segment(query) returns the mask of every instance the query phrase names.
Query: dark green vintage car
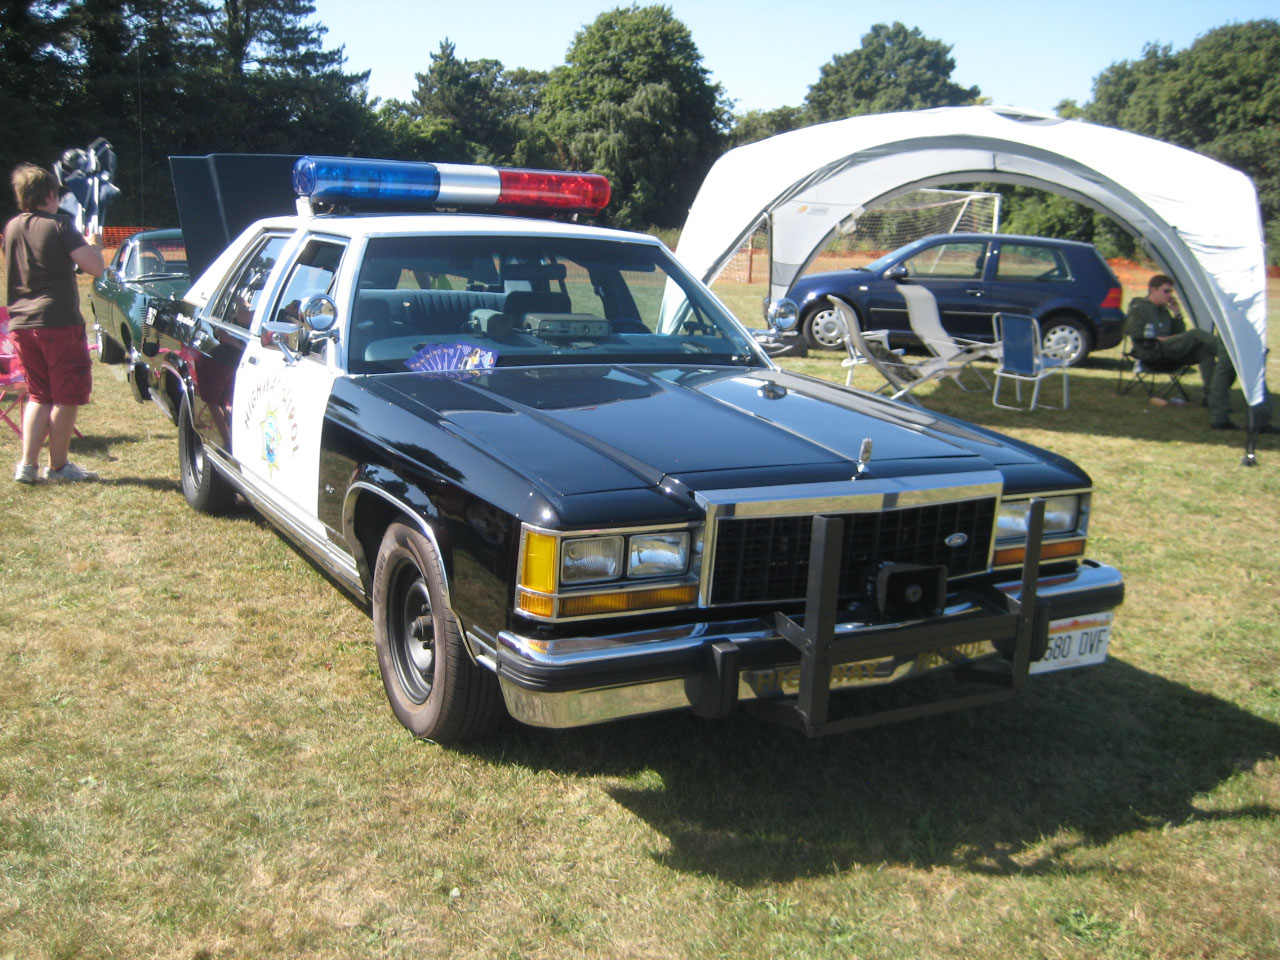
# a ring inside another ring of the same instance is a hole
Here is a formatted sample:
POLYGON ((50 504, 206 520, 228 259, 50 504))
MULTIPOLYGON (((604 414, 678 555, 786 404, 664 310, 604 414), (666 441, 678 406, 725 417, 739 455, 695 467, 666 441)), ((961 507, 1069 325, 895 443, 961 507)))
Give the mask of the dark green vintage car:
POLYGON ((141 340, 142 328, 148 304, 153 300, 179 298, 186 293, 191 284, 182 232, 176 228, 136 233, 120 245, 104 274, 93 282, 91 300, 99 359, 106 363, 122 362, 141 340))

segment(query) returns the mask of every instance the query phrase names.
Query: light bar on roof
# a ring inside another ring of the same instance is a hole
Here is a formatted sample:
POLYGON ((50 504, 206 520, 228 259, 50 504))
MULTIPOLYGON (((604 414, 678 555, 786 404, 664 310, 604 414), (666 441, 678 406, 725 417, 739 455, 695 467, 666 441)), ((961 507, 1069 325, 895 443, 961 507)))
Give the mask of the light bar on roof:
POLYGON ((544 210, 568 213, 599 213, 610 200, 609 180, 596 174, 456 164, 307 156, 300 158, 294 166, 293 183, 299 197, 315 203, 334 204, 362 204, 401 209, 441 206, 492 207, 523 210, 544 210))

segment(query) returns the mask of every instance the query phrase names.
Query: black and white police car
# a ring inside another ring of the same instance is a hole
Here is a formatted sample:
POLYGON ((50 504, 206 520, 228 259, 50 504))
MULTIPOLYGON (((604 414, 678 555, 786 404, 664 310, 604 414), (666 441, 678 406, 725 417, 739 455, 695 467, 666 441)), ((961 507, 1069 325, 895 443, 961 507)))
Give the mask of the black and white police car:
POLYGON ((523 723, 561 728, 681 708, 714 718, 747 709, 814 735, 1017 695, 1033 674, 1103 661, 1124 582, 1116 570, 1084 557, 1091 498, 1088 475, 1062 457, 928 411, 779 370, 722 304, 656 239, 541 216, 596 213, 609 201, 608 181, 588 174, 305 157, 293 168, 298 214, 253 222, 196 281, 183 300, 155 305, 130 374, 140 399, 153 398, 177 424, 182 491, 196 511, 220 512, 241 495, 372 612, 379 666, 394 714, 416 736, 452 743, 487 734, 507 713, 523 723), (867 716, 855 691, 943 669, 959 677, 942 699, 867 716))

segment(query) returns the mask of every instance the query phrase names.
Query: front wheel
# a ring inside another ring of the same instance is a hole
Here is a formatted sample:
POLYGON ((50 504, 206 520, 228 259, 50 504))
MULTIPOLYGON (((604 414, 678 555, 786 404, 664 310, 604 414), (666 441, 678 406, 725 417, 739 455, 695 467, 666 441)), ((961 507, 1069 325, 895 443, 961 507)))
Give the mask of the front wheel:
POLYGON ((1062 360, 1069 366, 1081 366, 1092 348, 1092 337, 1082 322, 1068 317, 1051 317, 1042 324, 1042 353, 1062 360))
POLYGON ((801 323, 802 336, 810 348, 822 350, 843 350, 844 327, 834 307, 815 306, 804 314, 801 323))
POLYGON ((201 513, 214 514, 226 513, 233 505, 235 497, 234 489, 216 469, 207 457, 202 439, 194 428, 188 402, 183 401, 178 423, 181 484, 184 496, 190 506, 201 513))
POLYGON ((463 642, 458 623, 445 604, 443 567, 435 547, 421 532, 405 524, 394 523, 386 531, 379 550, 373 578, 373 614, 378 662, 387 696, 396 718, 416 737, 448 745, 476 739, 492 731, 505 714, 496 675, 472 661, 463 642))

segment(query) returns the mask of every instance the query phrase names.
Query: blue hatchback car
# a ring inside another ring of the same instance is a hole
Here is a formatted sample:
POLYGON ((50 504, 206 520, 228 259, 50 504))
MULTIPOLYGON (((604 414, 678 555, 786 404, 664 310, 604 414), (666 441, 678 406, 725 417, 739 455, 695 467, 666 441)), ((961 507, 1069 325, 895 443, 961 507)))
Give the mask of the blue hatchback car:
POLYGON ((888 253, 861 269, 809 274, 796 279, 788 295, 800 308, 800 330, 810 348, 841 349, 842 330, 826 295, 836 294, 854 307, 864 330, 889 330, 891 341, 908 346, 915 340, 908 322, 906 302, 899 288, 901 284, 921 285, 933 292, 944 327, 955 337, 990 342, 993 338, 993 314, 1003 311, 1030 314, 1040 322, 1045 352, 1078 366, 1092 350, 1115 346, 1123 337, 1122 285, 1093 245, 1081 242, 1015 235, 958 233, 928 236, 888 253))

